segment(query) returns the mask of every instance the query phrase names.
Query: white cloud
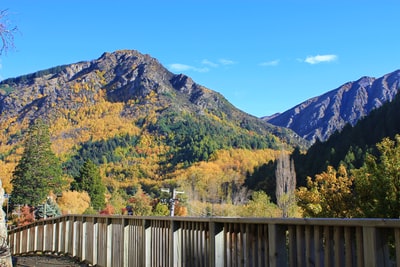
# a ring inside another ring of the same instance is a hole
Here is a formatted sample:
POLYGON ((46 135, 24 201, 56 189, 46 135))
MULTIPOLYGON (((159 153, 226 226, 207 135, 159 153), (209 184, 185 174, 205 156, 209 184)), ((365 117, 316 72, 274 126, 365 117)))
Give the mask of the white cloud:
POLYGON ((260 63, 259 65, 262 66, 277 66, 279 64, 280 60, 278 59, 270 61, 260 63))
POLYGON ((204 65, 207 65, 214 68, 219 66, 218 65, 218 64, 206 59, 205 59, 200 62, 204 65))
POLYGON ((198 67, 184 64, 178 63, 169 64, 168 67, 171 71, 176 72, 194 71, 195 72, 206 72, 210 71, 210 68, 217 68, 221 66, 222 65, 226 66, 227 65, 231 65, 236 63, 236 62, 226 59, 219 59, 217 62, 211 61, 207 59, 203 59, 200 64, 203 66, 198 67))
POLYGON ((324 62, 331 62, 337 60, 337 56, 332 54, 327 54, 329 55, 323 55, 309 56, 303 61, 310 64, 316 64, 324 62))
POLYGON ((207 68, 199 68, 192 66, 179 63, 172 63, 174 64, 170 64, 169 67, 171 71, 179 72, 188 71, 203 72, 207 72, 210 70, 207 68))
POLYGON ((219 59, 218 62, 223 65, 230 65, 235 64, 235 62, 231 60, 225 59, 219 59))

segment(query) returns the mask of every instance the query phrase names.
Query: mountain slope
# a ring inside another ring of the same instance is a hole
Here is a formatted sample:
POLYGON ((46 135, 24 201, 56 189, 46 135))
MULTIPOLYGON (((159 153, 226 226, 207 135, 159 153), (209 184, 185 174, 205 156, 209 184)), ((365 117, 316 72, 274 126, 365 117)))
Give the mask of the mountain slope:
POLYGON ((356 81, 347 83, 334 90, 328 92, 322 95, 308 100, 283 113, 269 117, 264 117, 263 119, 275 125, 290 128, 302 137, 313 142, 317 139, 324 141, 328 139, 334 132, 339 131, 348 123, 352 125, 375 109, 379 107, 384 103, 392 100, 399 90, 400 84, 400 69, 377 79, 370 77, 363 77, 356 81))
POLYGON ((390 102, 386 102, 380 107, 372 111, 366 116, 358 121, 355 126, 346 125, 341 132, 337 132, 330 136, 326 141, 314 143, 308 150, 306 154, 295 153, 294 157, 295 161, 296 171, 301 184, 305 184, 306 176, 314 177, 315 174, 325 172, 328 165, 338 168, 339 164, 343 164, 349 168, 360 168, 364 163, 366 151, 378 157, 375 145, 383 140, 382 139, 387 137, 393 139, 398 134, 400 134, 400 125, 398 122, 400 119, 400 93, 390 102))
POLYGON ((273 125, 239 110, 227 101, 222 95, 196 83, 187 76, 173 74, 163 67, 156 59, 133 50, 125 50, 104 54, 95 60, 60 66, 15 78, 5 80, 0 83, 0 150, 0 174, 8 182, 21 153, 21 145, 29 125, 38 118, 42 118, 49 123, 54 152, 61 158, 66 174, 70 177, 74 177, 85 160, 90 159, 101 167, 106 184, 111 188, 130 187, 139 182, 153 189, 154 183, 171 178, 176 170, 181 170, 200 162, 205 162, 213 158, 216 152, 223 150, 247 150, 278 149, 284 143, 294 146, 306 147, 309 143, 289 129, 273 125))
POLYGON ((133 50, 126 50, 112 53, 104 53, 99 59, 91 61, 62 66, 20 77, 6 80, 0 83, 0 122, 14 120, 19 123, 31 121, 39 117, 45 117, 51 120, 56 120, 63 117, 71 121, 72 111, 78 111, 103 102, 120 104, 122 108, 120 112, 122 117, 133 119, 144 115, 149 116, 152 110, 157 118, 166 113, 188 113, 215 119, 264 135, 272 133, 295 144, 303 141, 291 132, 264 122, 255 117, 238 110, 221 95, 198 84, 185 75, 175 75, 164 68, 156 59, 133 50))

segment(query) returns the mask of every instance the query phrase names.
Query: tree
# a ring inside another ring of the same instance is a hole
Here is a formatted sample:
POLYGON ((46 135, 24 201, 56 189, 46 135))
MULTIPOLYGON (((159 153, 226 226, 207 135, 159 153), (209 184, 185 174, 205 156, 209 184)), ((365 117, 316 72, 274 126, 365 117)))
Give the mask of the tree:
POLYGON ((8 18, 8 11, 7 9, 5 10, 1 10, 0 13, 0 38, 2 42, 2 44, 0 50, 0 55, 5 51, 6 51, 14 47, 14 34, 17 30, 17 26, 11 26, 9 21, 8 18))
POLYGON ((169 216, 170 214, 170 212, 168 206, 166 204, 159 202, 158 202, 154 208, 154 209, 152 213, 153 216, 169 216))
POLYGON ((242 206, 240 215, 246 217, 278 217, 280 212, 278 208, 275 204, 271 202, 270 197, 263 191, 255 191, 254 193, 253 191, 251 198, 248 203, 242 206))
POLYGON ((61 211, 56 202, 51 198, 47 198, 46 202, 43 204, 39 205, 35 211, 35 215, 36 219, 40 219, 42 218, 46 219, 47 218, 59 216, 61 215, 61 211))
POLYGON ((42 120, 38 119, 34 124, 29 127, 26 139, 24 143, 24 151, 20 160, 15 168, 11 182, 13 186, 12 196, 15 204, 24 204, 32 206, 43 204, 50 192, 60 193, 65 183, 62 177, 62 168, 59 160, 52 151, 51 148, 50 136, 48 127, 42 120))
POLYGON ((133 215, 140 216, 147 216, 151 215, 152 211, 152 199, 143 191, 141 187, 138 187, 137 191, 134 196, 133 196, 128 200, 129 204, 128 204, 131 208, 133 215))
POLYGON ((79 192, 77 191, 64 191, 61 197, 57 198, 57 202, 63 214, 82 214, 89 208, 90 204, 90 197, 86 191, 79 192))
POLYGON ((26 205, 22 206, 18 206, 12 216, 13 216, 13 220, 14 222, 17 227, 26 225, 34 222, 35 221, 34 212, 34 208, 26 205))
POLYGON ((102 210, 105 206, 105 196, 106 188, 101 179, 100 172, 96 164, 95 164, 90 160, 86 160, 83 165, 79 172, 79 176, 75 178, 75 180, 71 186, 73 190, 81 191, 85 191, 89 194, 91 201, 91 205, 94 210, 102 210))
POLYGON ((296 201, 295 195, 296 185, 296 176, 293 159, 290 159, 289 155, 282 152, 277 159, 277 165, 275 173, 276 177, 276 193, 277 203, 278 207, 282 210, 282 217, 288 217, 292 214, 295 207, 296 201))
POLYGON ((358 199, 358 204, 361 210, 361 216, 366 217, 395 218, 400 218, 400 135, 396 135, 394 139, 384 138, 377 146, 380 156, 377 158, 367 153, 365 164, 360 168, 352 172, 355 180, 355 186, 358 199))
POLYGON ((302 208, 304 217, 337 217, 341 218, 348 217, 353 217, 357 212, 355 205, 354 197, 352 189, 353 187, 353 178, 349 177, 348 176, 346 169, 343 165, 340 165, 337 172, 332 166, 328 166, 327 171, 316 175, 314 180, 307 176, 307 187, 300 187, 297 191, 298 205, 302 208))

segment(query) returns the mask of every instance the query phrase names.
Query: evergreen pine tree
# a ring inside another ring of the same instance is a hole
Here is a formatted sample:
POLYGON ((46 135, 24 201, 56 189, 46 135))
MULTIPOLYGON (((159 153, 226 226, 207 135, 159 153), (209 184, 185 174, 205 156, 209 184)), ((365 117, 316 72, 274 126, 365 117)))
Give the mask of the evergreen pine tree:
POLYGON ((73 190, 82 191, 87 191, 91 199, 91 204, 94 210, 102 210, 105 206, 105 197, 106 187, 102 183, 100 173, 98 167, 90 160, 86 160, 81 169, 79 176, 75 178, 75 182, 71 185, 73 190))
POLYGON ((35 215, 37 219, 54 217, 59 216, 61 215, 61 211, 58 206, 56 202, 54 202, 51 198, 47 198, 47 200, 45 203, 38 206, 35 212, 35 215))
POLYGON ((51 149, 50 135, 48 127, 43 121, 39 119, 34 124, 29 127, 27 137, 24 143, 24 151, 21 158, 14 171, 11 182, 13 186, 12 197, 13 195, 13 203, 34 206, 44 203, 44 202, 51 191, 58 193, 61 191, 63 183, 62 176, 62 170, 60 162, 51 149))

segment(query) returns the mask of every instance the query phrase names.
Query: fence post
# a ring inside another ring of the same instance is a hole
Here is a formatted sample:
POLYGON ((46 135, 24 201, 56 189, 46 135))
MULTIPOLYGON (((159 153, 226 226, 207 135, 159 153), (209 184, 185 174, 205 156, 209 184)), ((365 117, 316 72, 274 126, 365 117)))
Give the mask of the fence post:
POLYGON ((171 220, 170 223, 170 266, 173 267, 181 267, 182 265, 182 235, 181 224, 179 221, 171 220))
POLYGON ((210 262, 209 266, 211 267, 215 267, 224 266, 225 255, 224 250, 224 227, 222 223, 218 223, 214 221, 210 221, 209 224, 209 238, 210 246, 209 244, 210 252, 210 262))
POLYGON ((388 241, 387 236, 386 229, 381 229, 374 227, 363 227, 364 255, 364 262, 366 267, 371 266, 392 266, 392 263, 390 259, 389 252, 388 241))
POLYGON ((142 256, 143 254, 143 264, 141 264, 141 266, 152 267, 151 264, 152 264, 151 259, 151 223, 149 220, 145 219, 144 218, 142 224, 143 230, 142 234, 143 238, 143 242, 142 245, 143 251, 142 256))
POLYGON ((287 259, 288 259, 286 246, 286 227, 282 225, 272 224, 268 224, 269 250, 269 266, 274 267, 280 267, 289 265, 287 259))

